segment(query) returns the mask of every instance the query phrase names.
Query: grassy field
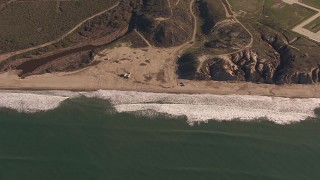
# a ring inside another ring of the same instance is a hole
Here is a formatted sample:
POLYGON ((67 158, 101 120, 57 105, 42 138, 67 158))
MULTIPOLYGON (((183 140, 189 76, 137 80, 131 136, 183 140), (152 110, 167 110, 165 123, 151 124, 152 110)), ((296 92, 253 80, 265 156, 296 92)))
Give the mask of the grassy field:
POLYGON ((262 17, 261 15, 259 21, 260 22, 269 26, 273 28, 287 30, 285 29, 290 29, 316 13, 315 11, 302 7, 299 5, 295 4, 291 5, 284 3, 280 0, 266 0, 264 4, 264 9, 262 13, 262 17))
POLYGON ((11 0, 0 0, 0 12, 4 7, 5 9, 6 4, 11 0))
POLYGON ((304 27, 305 28, 313 32, 318 33, 316 32, 320 31, 320 17, 318 17, 318 18, 309 24, 304 27))
POLYGON ((178 8, 182 9, 189 10, 189 8, 188 4, 190 3, 189 0, 180 0, 178 4, 177 5, 178 8))
POLYGON ((198 25, 197 30, 198 36, 202 36, 207 33, 213 28, 214 24, 221 20, 225 19, 226 18, 225 14, 226 16, 225 10, 220 0, 202 0, 204 1, 199 1, 197 7, 198 5, 197 13, 199 18, 198 19, 198 25))
POLYGON ((213 15, 214 17, 219 19, 220 21, 223 18, 225 18, 225 10, 220 0, 206 0, 208 7, 209 14, 213 15))
POLYGON ((0 7, 1 7, 8 3, 10 0, 0 0, 0 7))
POLYGON ((248 13, 256 13, 261 10, 261 9, 263 5, 263 1, 261 0, 240 0, 242 1, 236 0, 229 0, 230 5, 231 4, 233 11, 235 11, 237 12, 241 10, 242 11, 244 11, 248 13))
MULTIPOLYGON (((316 13, 315 11, 305 8, 295 4, 291 5, 285 3, 280 0, 245 0, 241 1, 235 0, 228 0, 232 6, 232 10, 238 15, 238 19, 247 26, 247 28, 253 27, 252 32, 256 30, 261 31, 255 28, 258 24, 263 29, 268 29, 272 32, 279 35, 283 39, 289 41, 295 38, 299 35, 290 30, 296 25, 307 19, 316 13)), ((214 17, 221 17, 215 19, 220 20, 225 18, 224 14, 225 12, 220 0, 206 0, 208 6, 208 11, 214 14, 214 17)), ((194 47, 197 51, 197 52, 201 49, 205 49, 200 42, 203 40, 202 35, 198 33, 198 41, 194 47)), ((199 32, 201 32, 201 27, 206 22, 199 18, 199 32)), ((314 25, 319 22, 313 22, 313 27, 316 31, 319 27, 314 25)), ((211 39, 210 37, 205 37, 206 40, 211 39)), ((221 37, 216 37, 219 39, 224 39, 221 37)), ((220 52, 216 52, 219 54, 220 52)))
POLYGON ((82 20, 108 8, 115 4, 119 0, 80 0, 78 1, 62 1, 59 9, 57 9, 57 3, 54 1, 40 1, 18 2, 13 2, 1 11, 0 12, 0 25, 1 29, 0 34, 0 53, 31 47, 40 44, 53 40, 65 33, 77 24, 81 22, 82 20))
POLYGON ((314 7, 320 9, 320 1, 318 0, 300 0, 300 2, 301 2, 314 7))
POLYGON ((144 1, 144 11, 147 12, 152 12, 153 17, 166 17, 170 16, 170 14, 169 5, 167 0, 147 0, 149 1, 144 1))
MULTIPOLYGON (((315 11, 308 9, 296 4, 292 5, 287 4, 280 0, 264 0, 266 1, 258 0, 244 0, 240 1, 236 0, 229 0, 233 10, 246 19, 250 19, 254 21, 257 21, 280 32, 292 29, 295 26, 316 13, 315 11)), ((320 1, 317 3, 320 4, 320 1)), ((319 1, 317 0, 314 2, 319 1)), ((311 1, 313 0, 308 0, 311 1)))

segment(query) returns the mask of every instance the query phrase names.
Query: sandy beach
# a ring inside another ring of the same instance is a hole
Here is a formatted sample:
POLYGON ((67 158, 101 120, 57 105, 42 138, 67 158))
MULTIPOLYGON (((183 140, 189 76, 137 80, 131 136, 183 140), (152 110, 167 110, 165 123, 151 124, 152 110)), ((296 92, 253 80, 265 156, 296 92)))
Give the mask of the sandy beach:
POLYGON ((0 74, 0 89, 31 90, 81 90, 86 91, 103 89, 106 90, 117 90, 147 92, 197 94, 211 94, 224 95, 228 94, 251 95, 274 96, 279 97, 302 98, 320 98, 320 87, 318 84, 310 85, 300 85, 296 84, 292 85, 257 84, 245 82, 226 82, 186 80, 178 79, 176 72, 176 63, 174 59, 179 52, 179 48, 162 49, 158 48, 133 49, 126 47, 120 47, 112 49, 107 49, 99 53, 94 59, 98 64, 75 72, 61 73, 50 73, 42 75, 34 75, 22 79, 17 76, 18 72, 12 71, 0 74), (119 76, 124 73, 131 73, 131 77, 127 79, 119 76))

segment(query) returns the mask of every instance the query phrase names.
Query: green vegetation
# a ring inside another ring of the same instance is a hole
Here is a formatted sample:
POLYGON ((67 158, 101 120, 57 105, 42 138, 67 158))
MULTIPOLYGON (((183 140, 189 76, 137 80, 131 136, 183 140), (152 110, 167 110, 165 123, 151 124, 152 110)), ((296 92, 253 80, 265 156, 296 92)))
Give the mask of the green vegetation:
POLYGON ((189 6, 188 5, 189 1, 187 0, 180 0, 176 7, 179 7, 177 8, 182 9, 189 10, 189 6))
POLYGON ((318 18, 309 24, 304 27, 305 28, 313 32, 318 33, 316 32, 320 31, 320 17, 318 17, 318 18))
POLYGON ((144 40, 135 32, 137 31, 133 31, 118 39, 118 40, 106 45, 101 47, 98 51, 101 50, 108 48, 110 48, 119 47, 124 45, 128 46, 132 48, 143 48, 148 46, 144 40))
POLYGON ((0 12, 4 7, 5 9, 6 4, 11 0, 0 0, 0 12))
MULTIPOLYGON (((230 3, 234 11, 241 15, 264 24, 279 31, 290 29, 294 26, 300 23, 306 19, 317 13, 314 11, 296 4, 290 5, 285 3, 281 0, 264 0, 266 1, 258 0, 244 0, 240 1, 236 0, 229 0, 230 3)), ((303 0, 306 1, 314 2, 314 4, 320 5, 320 1, 316 0, 303 0)))
POLYGON ((318 0, 298 0, 303 3, 314 7, 320 9, 320 1, 318 0))
POLYGON ((197 8, 199 19, 198 17, 197 37, 197 41, 195 46, 203 46, 203 42, 207 37, 216 23, 226 18, 226 15, 225 10, 220 0, 203 0, 198 2, 197 7, 198 5, 198 10, 197 8))
MULTIPOLYGON (((318 82, 318 76, 315 70, 320 62, 319 59, 319 46, 315 43, 290 30, 295 26, 317 13, 314 11, 296 4, 292 5, 285 3, 281 0, 245 0, 241 1, 235 0, 229 0, 233 12, 221 5, 227 5, 226 0, 197 0, 199 25, 196 40, 193 46, 184 52, 188 63, 179 62, 179 70, 180 76, 188 79, 194 77, 210 77, 215 80, 227 80, 230 72, 237 74, 236 78, 243 79, 254 82, 279 83, 309 83, 318 82), (228 61, 224 59, 220 63, 216 64, 208 63, 211 58, 217 57, 217 55, 232 55, 228 61), (256 53, 259 66, 254 65, 252 61, 252 54, 245 54, 249 51, 244 50, 253 36, 253 42, 252 47, 247 47, 250 52, 256 53), (242 25, 241 26, 233 17, 225 18, 225 9, 230 14, 234 14, 242 25), (202 63, 192 63, 201 57, 207 59, 202 63), (213 76, 208 70, 216 72, 213 76), (306 45, 306 46, 296 44, 295 42, 306 45), (195 69, 199 64, 203 66, 195 69)), ((320 18, 310 25, 315 31, 318 31, 320 18)))
MULTIPOLYGON (((237 49, 239 49, 249 43, 248 38, 249 35, 247 33, 238 23, 233 23, 230 19, 226 21, 226 12, 221 0, 202 0, 197 3, 198 9, 198 20, 197 35, 195 44, 187 52, 194 55, 209 54, 214 55, 225 54, 233 52, 237 49), (219 21, 220 25, 216 26, 219 21), (230 47, 234 47, 236 49, 233 49, 230 47)), ((228 13, 231 14, 231 12, 228 13)))
POLYGON ((179 78, 188 79, 194 79, 197 68, 199 64, 196 59, 196 57, 192 54, 187 54, 189 53, 185 54, 181 57, 179 58, 177 62, 178 66, 178 70, 177 72, 179 76, 179 78))
POLYGON ((137 30, 143 34, 148 40, 152 44, 159 47, 170 47, 180 45, 186 42, 191 39, 193 28, 193 21, 190 15, 189 6, 190 0, 180 0, 179 4, 176 7, 174 3, 169 7, 167 2, 155 0, 151 0, 147 1, 144 1, 144 6, 142 7, 140 12, 141 16, 137 16, 136 22, 136 26, 137 30))
MULTIPOLYGON (((320 45, 290 30, 295 26, 315 14, 316 12, 296 4, 290 5, 280 0, 196 0, 193 9, 197 18, 196 28, 189 9, 191 0, 180 0, 178 4, 167 0, 125 0, 120 3, 118 7, 84 22, 81 26, 60 41, 42 48, 12 57, 10 60, 14 61, 14 58, 24 58, 35 59, 49 56, 51 60, 60 59, 61 65, 76 57, 81 64, 87 60, 80 53, 90 51, 98 52, 102 49, 126 45, 135 48, 142 48, 148 45, 140 36, 141 33, 152 46, 167 48, 184 44, 193 40, 193 27, 197 30, 195 39, 177 61, 179 77, 188 79, 239 80, 245 80, 253 82, 280 83, 311 83, 320 81, 320 75, 318 71, 320 45)), ((0 34, 0 53, 37 45, 56 39, 83 20, 109 8, 119 0, 108 1, 104 0, 61 1, 61 3, 50 1, 30 1, 26 2, 16 1, 6 6, 0 13, 0 27, 4 27, 0 34)), ((315 32, 320 31, 320 17, 305 27, 315 32)), ((4 67, 12 67, 10 64, 4 67)))
POLYGON ((110 7, 115 4, 118 0, 81 0, 77 1, 62 1, 60 7, 57 7, 56 1, 42 1, 18 2, 13 2, 1 11, 0 12, 0 25, 1 29, 0 34, 0 53, 20 49, 26 48, 44 43, 53 40, 66 32, 86 18, 91 16, 110 7))
POLYGON ((157 17, 161 16, 162 17, 166 17, 170 16, 170 10, 168 2, 168 0, 147 0, 149 1, 144 1, 144 9, 142 9, 146 12, 149 12, 149 15, 153 14, 152 15, 153 17, 157 17))
POLYGON ((283 30, 290 29, 296 25, 300 23, 310 17, 316 13, 315 11, 311 10, 296 4, 291 5, 284 3, 280 0, 266 0, 264 4, 264 9, 262 13, 262 17, 261 15, 259 21, 260 22, 268 26, 278 30, 283 30))
POLYGON ((226 13, 224 8, 220 0, 203 0, 201 5, 200 6, 200 13, 205 13, 200 15, 205 15, 209 16, 207 18, 211 19, 213 21, 217 22, 225 18, 226 17, 226 13))
POLYGON ((239 11, 243 11, 247 13, 256 13, 260 11, 263 5, 263 1, 259 0, 240 0, 242 1, 236 0, 229 0, 230 3, 234 11, 238 12, 239 11))
POLYGON ((202 35, 207 34, 210 32, 213 27, 215 23, 226 18, 226 14, 223 6, 220 0, 202 0, 198 2, 197 3, 197 8, 198 6, 197 13, 199 17, 198 20, 198 25, 197 29, 198 35, 202 35))

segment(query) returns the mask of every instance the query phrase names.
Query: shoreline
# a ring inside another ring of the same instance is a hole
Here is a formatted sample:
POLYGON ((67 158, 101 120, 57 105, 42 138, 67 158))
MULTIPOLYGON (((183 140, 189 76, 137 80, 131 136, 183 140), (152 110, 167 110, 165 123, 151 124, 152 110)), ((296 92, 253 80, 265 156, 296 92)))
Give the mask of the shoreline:
POLYGON ((320 85, 315 85, 288 84, 284 85, 264 84, 258 84, 247 82, 236 82, 228 83, 230 82, 210 81, 179 80, 183 83, 193 83, 193 85, 202 85, 206 84, 206 88, 204 89, 201 87, 191 89, 178 86, 167 88, 163 87, 151 86, 153 85, 140 86, 116 87, 118 86, 111 87, 107 87, 99 86, 93 87, 91 86, 87 87, 81 85, 76 87, 73 85, 70 87, 63 86, 42 85, 18 86, 3 86, 0 82, 0 91, 60 91, 83 92, 89 92, 101 90, 128 91, 138 92, 153 93, 181 94, 196 95, 204 95, 208 94, 215 95, 241 95, 264 96, 271 97, 294 98, 320 98, 320 85), (212 84, 216 86, 207 86, 207 84, 212 84))
POLYGON ((254 121, 262 118, 275 123, 283 125, 299 122, 310 118, 314 118, 320 116, 314 111, 320 107, 320 98, 310 98, 306 99, 300 98, 291 98, 273 97, 250 95, 224 95, 202 94, 181 94, 127 91, 107 90, 89 91, 85 92, 59 91, 29 91, 17 90, 13 91, 7 90, 0 91, 0 108, 4 108, 16 110, 19 112, 32 113, 51 110, 58 108, 65 100, 80 97, 95 98, 108 101, 117 113, 137 113, 143 116, 151 116, 155 115, 166 114, 172 117, 186 117, 187 121, 190 125, 201 122, 207 122, 211 120, 222 121, 232 121, 236 120, 245 121, 254 121))
MULTIPOLYGON (((102 50, 94 57, 94 61, 99 63, 97 65, 88 67, 77 71, 68 73, 64 72, 30 76, 24 79, 20 79, 17 75, 17 71, 11 71, 0 74, 0 90, 35 91, 65 90, 75 92, 82 91, 110 90, 160 93, 183 94, 201 94, 224 95, 249 95, 290 98, 320 98, 320 84, 305 85, 297 84, 275 85, 277 84, 260 84, 247 82, 202 81, 178 79, 176 71, 177 71, 176 59, 180 56, 182 51, 186 50, 195 41, 197 30, 197 19, 193 11, 194 0, 191 0, 189 6, 190 13, 194 24, 192 38, 185 43, 179 46, 167 48, 159 48, 150 46, 146 48, 131 48, 125 45, 121 45, 116 48, 102 50), (119 75, 129 73, 133 76, 129 79, 121 78, 119 75)), ((117 6, 118 3, 108 9, 84 20, 85 21, 117 6)), ((226 13, 230 15, 224 3, 222 3, 225 8, 226 13)), ((245 29, 252 35, 244 25, 238 22, 245 29)), ((79 26, 82 22, 70 31, 72 31, 79 26)), ((249 47, 252 43, 252 36, 250 41, 249 47)), ((3 53, 0 57, 7 55, 3 53)), ((63 39, 64 35, 58 39, 63 39)), ((230 5, 227 0, 228 7, 230 5)))
POLYGON ((248 82, 240 82, 204 81, 179 79, 177 76, 177 65, 175 59, 180 48, 166 48, 164 49, 151 47, 142 49, 135 49, 127 47, 119 47, 111 49, 105 49, 99 53, 103 55, 95 56, 95 60, 99 63, 74 72, 65 72, 49 73, 29 76, 23 79, 19 78, 18 71, 11 71, 0 73, 0 90, 58 90, 81 91, 110 90, 145 92, 183 94, 203 94, 226 95, 251 95, 292 98, 320 98, 320 84, 305 85, 299 84, 276 85, 274 84, 259 84, 248 82), (131 77, 127 80, 119 75, 131 72, 131 77))

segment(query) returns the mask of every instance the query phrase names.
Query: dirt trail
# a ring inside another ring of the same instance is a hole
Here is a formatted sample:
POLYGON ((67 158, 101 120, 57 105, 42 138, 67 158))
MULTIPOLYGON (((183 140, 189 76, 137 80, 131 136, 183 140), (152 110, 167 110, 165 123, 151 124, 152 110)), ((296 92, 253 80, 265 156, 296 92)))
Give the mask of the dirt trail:
POLYGON ((140 32, 135 29, 133 30, 146 42, 149 47, 152 47, 152 45, 140 32))
MULTIPOLYGON (((240 49, 233 52, 222 54, 209 56, 212 57, 216 57, 225 58, 229 58, 227 57, 233 54, 236 54, 243 51, 248 48, 251 48, 253 44, 253 40, 254 41, 252 33, 240 22, 234 14, 236 13, 232 12, 232 8, 228 0, 225 0, 226 3, 225 3, 221 0, 220 1, 224 8, 226 13, 226 17, 234 19, 235 23, 237 23, 241 25, 248 33, 250 36, 250 41, 247 45, 240 49), (228 11, 230 10, 231 12, 228 11)), ((200 63, 200 67, 201 65, 204 61, 201 61, 200 63)))
POLYGON ((250 36, 250 41, 247 45, 240 49, 233 52, 223 54, 208 56, 204 56, 199 59, 198 71, 200 70, 202 66, 205 61, 205 59, 214 58, 212 57, 217 57, 225 59, 228 59, 230 55, 236 54, 241 52, 248 48, 251 48, 253 44, 253 36, 251 32, 240 22, 234 14, 236 13, 232 12, 232 8, 228 0, 225 0, 226 4, 221 0, 220 0, 226 12, 226 17, 234 19, 235 23, 237 23, 241 25, 248 33, 250 36), (228 11, 230 10, 231 12, 228 11))
POLYGON ((194 25, 193 34, 191 42, 193 41, 194 42, 196 38, 197 29, 197 25, 198 23, 197 18, 193 10, 193 6, 195 2, 195 0, 192 0, 190 3, 190 8, 189 6, 192 17, 193 15, 194 21, 194 25))
MULTIPOLYGON (((196 0, 191 0, 189 8, 194 23, 192 36, 189 41, 179 46, 172 47, 168 48, 158 48, 153 46, 140 32, 135 29, 136 33, 147 43, 149 47, 140 49, 134 49, 126 47, 121 47, 109 50, 102 51, 100 54, 105 54, 105 56, 111 59, 120 59, 118 63, 111 62, 107 62, 101 63, 107 66, 101 70, 101 74, 97 72, 98 74, 96 75, 101 82, 103 82, 105 77, 102 73, 107 71, 113 75, 111 76, 115 76, 115 81, 119 81, 117 76, 117 74, 125 72, 131 72, 133 76, 129 79, 135 83, 131 85, 135 87, 144 85, 151 86, 158 86, 162 88, 173 88, 177 86, 178 81, 178 77, 176 71, 176 59, 187 49, 192 46, 196 38, 197 26, 197 18, 193 10, 193 6, 196 0)), ((95 70, 87 70, 92 72, 96 72, 96 70, 102 68, 98 65, 95 70)), ((98 59, 99 62, 99 56, 98 59)))
POLYGON ((0 74, 0 89, 35 89, 86 90, 96 90, 101 89, 141 91, 150 92, 183 93, 239 94, 254 95, 262 95, 288 97, 320 97, 320 85, 288 85, 280 86, 268 84, 258 84, 243 82, 235 83, 231 83, 211 81, 198 81, 177 79, 176 69, 176 58, 180 53, 191 46, 196 37, 197 25, 197 20, 192 9, 195 0, 191 0, 190 11, 194 19, 194 32, 192 38, 187 42, 180 46, 169 48, 160 48, 150 47, 138 49, 124 47, 102 50, 101 55, 97 55, 97 61, 101 61, 98 65, 87 67, 76 72, 62 73, 49 73, 42 75, 38 75, 30 76, 24 79, 20 79, 17 75, 18 72, 12 71, 0 74), (125 72, 131 72, 131 78, 127 79, 118 76, 125 72))
POLYGON ((61 0, 56 0, 56 12, 59 13, 61 12, 61 0))
MULTIPOLYGON (((250 43, 243 49, 250 48, 251 48, 253 44, 254 38, 253 40, 253 36, 249 29, 244 26, 243 23, 240 22, 235 15, 232 15, 232 16, 245 30, 249 33, 250 37, 250 43)), ((224 1, 228 4, 227 5, 232 12, 232 7, 229 2, 230 1, 226 0, 224 1)), ((227 12, 227 9, 226 10, 227 12)))
POLYGON ((4 9, 6 7, 11 3, 17 0, 9 0, 8 2, 0 6, 0 11, 4 9))
POLYGON ((226 16, 228 18, 233 17, 233 14, 230 14, 228 8, 227 6, 226 8, 226 4, 222 2, 222 0, 221 1, 221 3, 223 6, 225 10, 226 16))
POLYGON ((193 10, 193 6, 195 2, 195 0, 191 0, 193 1, 190 1, 189 9, 192 17, 193 19, 193 31, 191 39, 187 42, 175 48, 179 49, 177 55, 181 54, 182 52, 192 46, 196 39, 197 30, 198 22, 197 18, 193 10))
POLYGON ((171 6, 170 0, 167 0, 168 5, 170 10, 171 16, 172 18, 173 14, 173 10, 171 6))
POLYGON ((60 41, 72 33, 76 30, 82 25, 89 20, 90 20, 98 16, 107 12, 108 11, 113 9, 119 5, 119 2, 116 3, 116 4, 109 8, 105 10, 91 16, 85 19, 78 24, 73 28, 66 33, 61 36, 58 38, 52 41, 39 45, 29 48, 12 52, 0 55, 0 62, 9 58, 15 55, 16 55, 24 53, 41 48, 51 45, 60 41))
POLYGON ((180 2, 180 0, 177 0, 177 2, 175 4, 176 7, 180 2))
MULTIPOLYGON (((85 19, 78 24, 76 26, 60 37, 54 40, 40 45, 25 49, 7 53, 5 54, 0 55, 0 62, 9 58, 16 55, 24 53, 41 48, 51 45, 60 41, 72 33, 77 29, 83 24, 89 20, 94 18, 95 17, 107 12, 108 11, 118 6, 119 4, 119 2, 117 3, 111 7, 103 11, 93 15, 92 16, 85 19)), ((194 19, 194 28, 192 38, 190 41, 178 47, 172 47, 175 49, 179 49, 179 51, 177 54, 190 47, 193 41, 194 42, 195 41, 196 33, 197 21, 196 16, 193 11, 193 5, 195 1, 196 0, 192 0, 190 3, 190 10, 191 14, 194 19)), ((147 43, 149 47, 152 47, 151 43, 140 33, 137 30, 137 32, 142 39, 147 43)), ((175 4, 179 4, 180 0, 177 0, 179 1, 175 4)), ((12 0, 9 2, 14 1, 16 0, 12 0)), ((172 5, 169 2, 170 6, 172 5)))
MULTIPOLYGON (((148 44, 149 48, 135 49, 127 48, 125 47, 113 49, 109 51, 102 52, 102 54, 106 54, 109 58, 114 59, 122 59, 121 65, 110 69, 111 74, 115 75, 122 72, 131 72, 133 77, 129 80, 136 82, 131 86, 136 87, 145 85, 149 87, 153 86, 157 86, 162 88, 169 89, 176 87, 178 82, 178 77, 176 71, 176 60, 181 53, 187 49, 192 46, 196 38, 197 26, 197 18, 193 11, 193 6, 196 0, 191 0, 189 8, 194 22, 193 29, 193 33, 191 39, 187 42, 179 46, 168 48, 159 48, 152 46, 150 42, 139 32, 135 30, 140 37, 148 44), (137 61, 134 63, 130 62, 137 61)), ((106 78, 100 74, 99 77, 102 78, 106 78)), ((105 72, 106 68, 103 68, 103 72, 105 72)), ((111 67, 110 64, 106 67, 111 67)))
POLYGON ((249 29, 244 26, 237 18, 234 14, 236 13, 234 13, 230 14, 228 10, 228 7, 232 12, 232 7, 229 2, 228 0, 225 0, 226 4, 221 0, 220 0, 224 7, 226 12, 227 17, 232 18, 246 30, 250 36, 250 41, 247 45, 240 49, 234 52, 218 55, 216 56, 223 57, 227 56, 241 52, 248 48, 251 48, 253 44, 253 40, 254 41, 252 33, 249 30, 249 29))
POLYGON ((170 17, 165 17, 159 16, 161 17, 154 18, 154 20, 159 21, 165 21, 171 19, 173 15, 173 9, 171 5, 170 0, 167 0, 168 6, 170 10, 170 17))
MULTIPOLYGON (((196 39, 197 29, 197 25, 198 23, 197 18, 193 10, 193 6, 195 2, 195 0, 192 0, 190 1, 189 10, 193 19, 193 31, 191 39, 183 44, 179 46, 168 48, 165 49, 169 49, 174 50, 174 52, 172 58, 176 58, 178 56, 184 51, 190 47, 192 46, 196 39)), ((182 29, 185 31, 183 28, 182 29)), ((177 3, 179 3, 178 1, 177 3)))

